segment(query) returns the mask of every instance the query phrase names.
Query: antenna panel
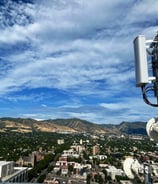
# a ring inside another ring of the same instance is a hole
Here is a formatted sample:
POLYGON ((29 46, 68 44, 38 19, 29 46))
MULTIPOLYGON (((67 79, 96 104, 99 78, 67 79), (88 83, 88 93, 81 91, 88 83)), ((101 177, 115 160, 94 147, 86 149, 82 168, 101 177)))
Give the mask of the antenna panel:
POLYGON ((147 61, 146 44, 146 40, 144 35, 140 35, 136 37, 134 41, 134 46, 135 62, 135 68, 136 82, 136 86, 139 87, 143 86, 145 84, 149 83, 148 78, 148 70, 147 61))

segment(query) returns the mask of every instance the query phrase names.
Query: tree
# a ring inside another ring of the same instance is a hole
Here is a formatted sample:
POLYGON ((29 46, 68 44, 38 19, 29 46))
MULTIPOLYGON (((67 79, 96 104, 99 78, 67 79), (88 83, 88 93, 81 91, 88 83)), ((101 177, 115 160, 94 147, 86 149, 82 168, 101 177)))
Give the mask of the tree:
POLYGON ((87 184, 90 184, 91 179, 91 175, 89 173, 87 176, 87 184))
POLYGON ((43 183, 45 178, 46 178, 46 175, 44 174, 40 176, 37 181, 39 183, 43 183))
POLYGON ((99 183, 99 184, 103 184, 104 182, 102 176, 100 174, 96 174, 98 175, 95 175, 95 181, 99 183))
POLYGON ((69 172, 71 173, 73 171, 73 167, 74 166, 70 165, 68 167, 69 172))

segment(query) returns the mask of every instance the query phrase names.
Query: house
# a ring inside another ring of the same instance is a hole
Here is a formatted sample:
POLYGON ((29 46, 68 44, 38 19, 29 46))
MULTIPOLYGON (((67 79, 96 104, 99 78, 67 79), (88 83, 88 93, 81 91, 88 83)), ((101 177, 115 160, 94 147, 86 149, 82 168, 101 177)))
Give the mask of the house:
POLYGON ((67 175, 68 173, 68 165, 64 165, 62 166, 61 167, 61 174, 63 175, 67 175))
POLYGON ((32 167, 34 166, 34 157, 33 159, 32 155, 28 155, 30 156, 20 156, 19 160, 17 162, 16 160, 16 164, 19 166, 23 166, 32 167))
POLYGON ((70 149, 68 150, 64 150, 62 156, 65 157, 70 157, 79 158, 79 153, 78 155, 76 151, 73 150, 75 149, 70 149))
POLYGON ((112 180, 116 180, 115 179, 116 174, 118 176, 124 176, 124 171, 122 169, 118 169, 114 166, 109 166, 105 169, 107 173, 107 175, 111 176, 112 180))

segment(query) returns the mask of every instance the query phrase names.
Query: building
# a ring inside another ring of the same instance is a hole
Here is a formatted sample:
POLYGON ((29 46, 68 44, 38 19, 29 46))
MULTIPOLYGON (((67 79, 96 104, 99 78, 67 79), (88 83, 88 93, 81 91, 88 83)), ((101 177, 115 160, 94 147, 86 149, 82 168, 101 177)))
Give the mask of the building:
POLYGON ((0 161, 0 178, 1 182, 9 182, 7 183, 12 182, 10 183, 15 182, 26 182, 27 180, 27 178, 28 168, 24 167, 14 167, 14 162, 12 161, 9 162, 5 161, 0 161))
POLYGON ((77 151, 78 154, 80 154, 85 150, 85 146, 81 145, 72 145, 71 148, 77 151))
POLYGON ((79 158, 79 153, 78 155, 76 151, 73 150, 75 149, 70 149, 68 150, 64 150, 62 156, 65 157, 70 157, 79 158))
POLYGON ((64 144, 64 139, 58 139, 57 142, 58 145, 64 144))
POLYGON ((44 182, 44 184, 59 184, 59 180, 55 179, 45 179, 44 182))
POLYGON ((68 165, 67 158, 68 157, 59 157, 59 161, 56 162, 56 165, 61 166, 68 165))
POLYGON ((3 178, 9 175, 12 175, 14 172, 14 168, 13 165, 14 167, 14 162, 12 161, 13 162, 0 161, 0 178, 3 178))
POLYGON ((16 162, 17 165, 21 167, 24 166, 30 167, 34 167, 35 161, 34 157, 31 155, 27 156, 20 156, 19 160, 16 162))
POLYGON ((38 151, 34 151, 33 153, 32 151, 32 156, 34 160, 35 163, 40 161, 44 159, 45 155, 45 153, 43 152, 38 151))
POLYGON ((95 158, 99 160, 103 160, 107 159, 107 156, 105 155, 96 155, 92 157, 95 158))
POLYGON ((34 167, 35 164, 40 161, 44 159, 45 154, 42 152, 42 148, 40 148, 39 151, 35 151, 31 153, 33 154, 29 154, 29 156, 20 156, 20 158, 16 161, 16 165, 20 167, 34 167))
POLYGON ((48 174, 45 180, 44 179, 44 184, 59 184, 60 183, 59 180, 49 174, 48 174))
POLYGON ((133 182, 129 180, 120 180, 120 184, 133 184, 133 182))
POLYGON ((100 150, 99 145, 95 145, 94 147, 93 145, 93 156, 94 156, 100 153, 100 150))
POLYGON ((64 165, 62 166, 61 167, 61 174, 63 175, 67 175, 68 173, 68 165, 64 165))
POLYGON ((83 140, 81 138, 80 140, 80 145, 84 144, 83 143, 83 140))
POLYGON ((109 167, 105 169, 107 173, 108 176, 111 176, 112 180, 115 180, 115 176, 124 176, 124 171, 122 169, 118 169, 114 166, 107 166, 109 167))

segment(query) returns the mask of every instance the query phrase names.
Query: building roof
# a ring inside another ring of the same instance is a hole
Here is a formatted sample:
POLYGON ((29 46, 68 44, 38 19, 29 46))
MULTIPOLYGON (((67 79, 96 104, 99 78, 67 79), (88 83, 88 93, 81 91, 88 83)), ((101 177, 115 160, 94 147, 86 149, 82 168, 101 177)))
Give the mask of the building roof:
POLYGON ((0 166, 1 166, 11 163, 11 161, 0 161, 0 166))

